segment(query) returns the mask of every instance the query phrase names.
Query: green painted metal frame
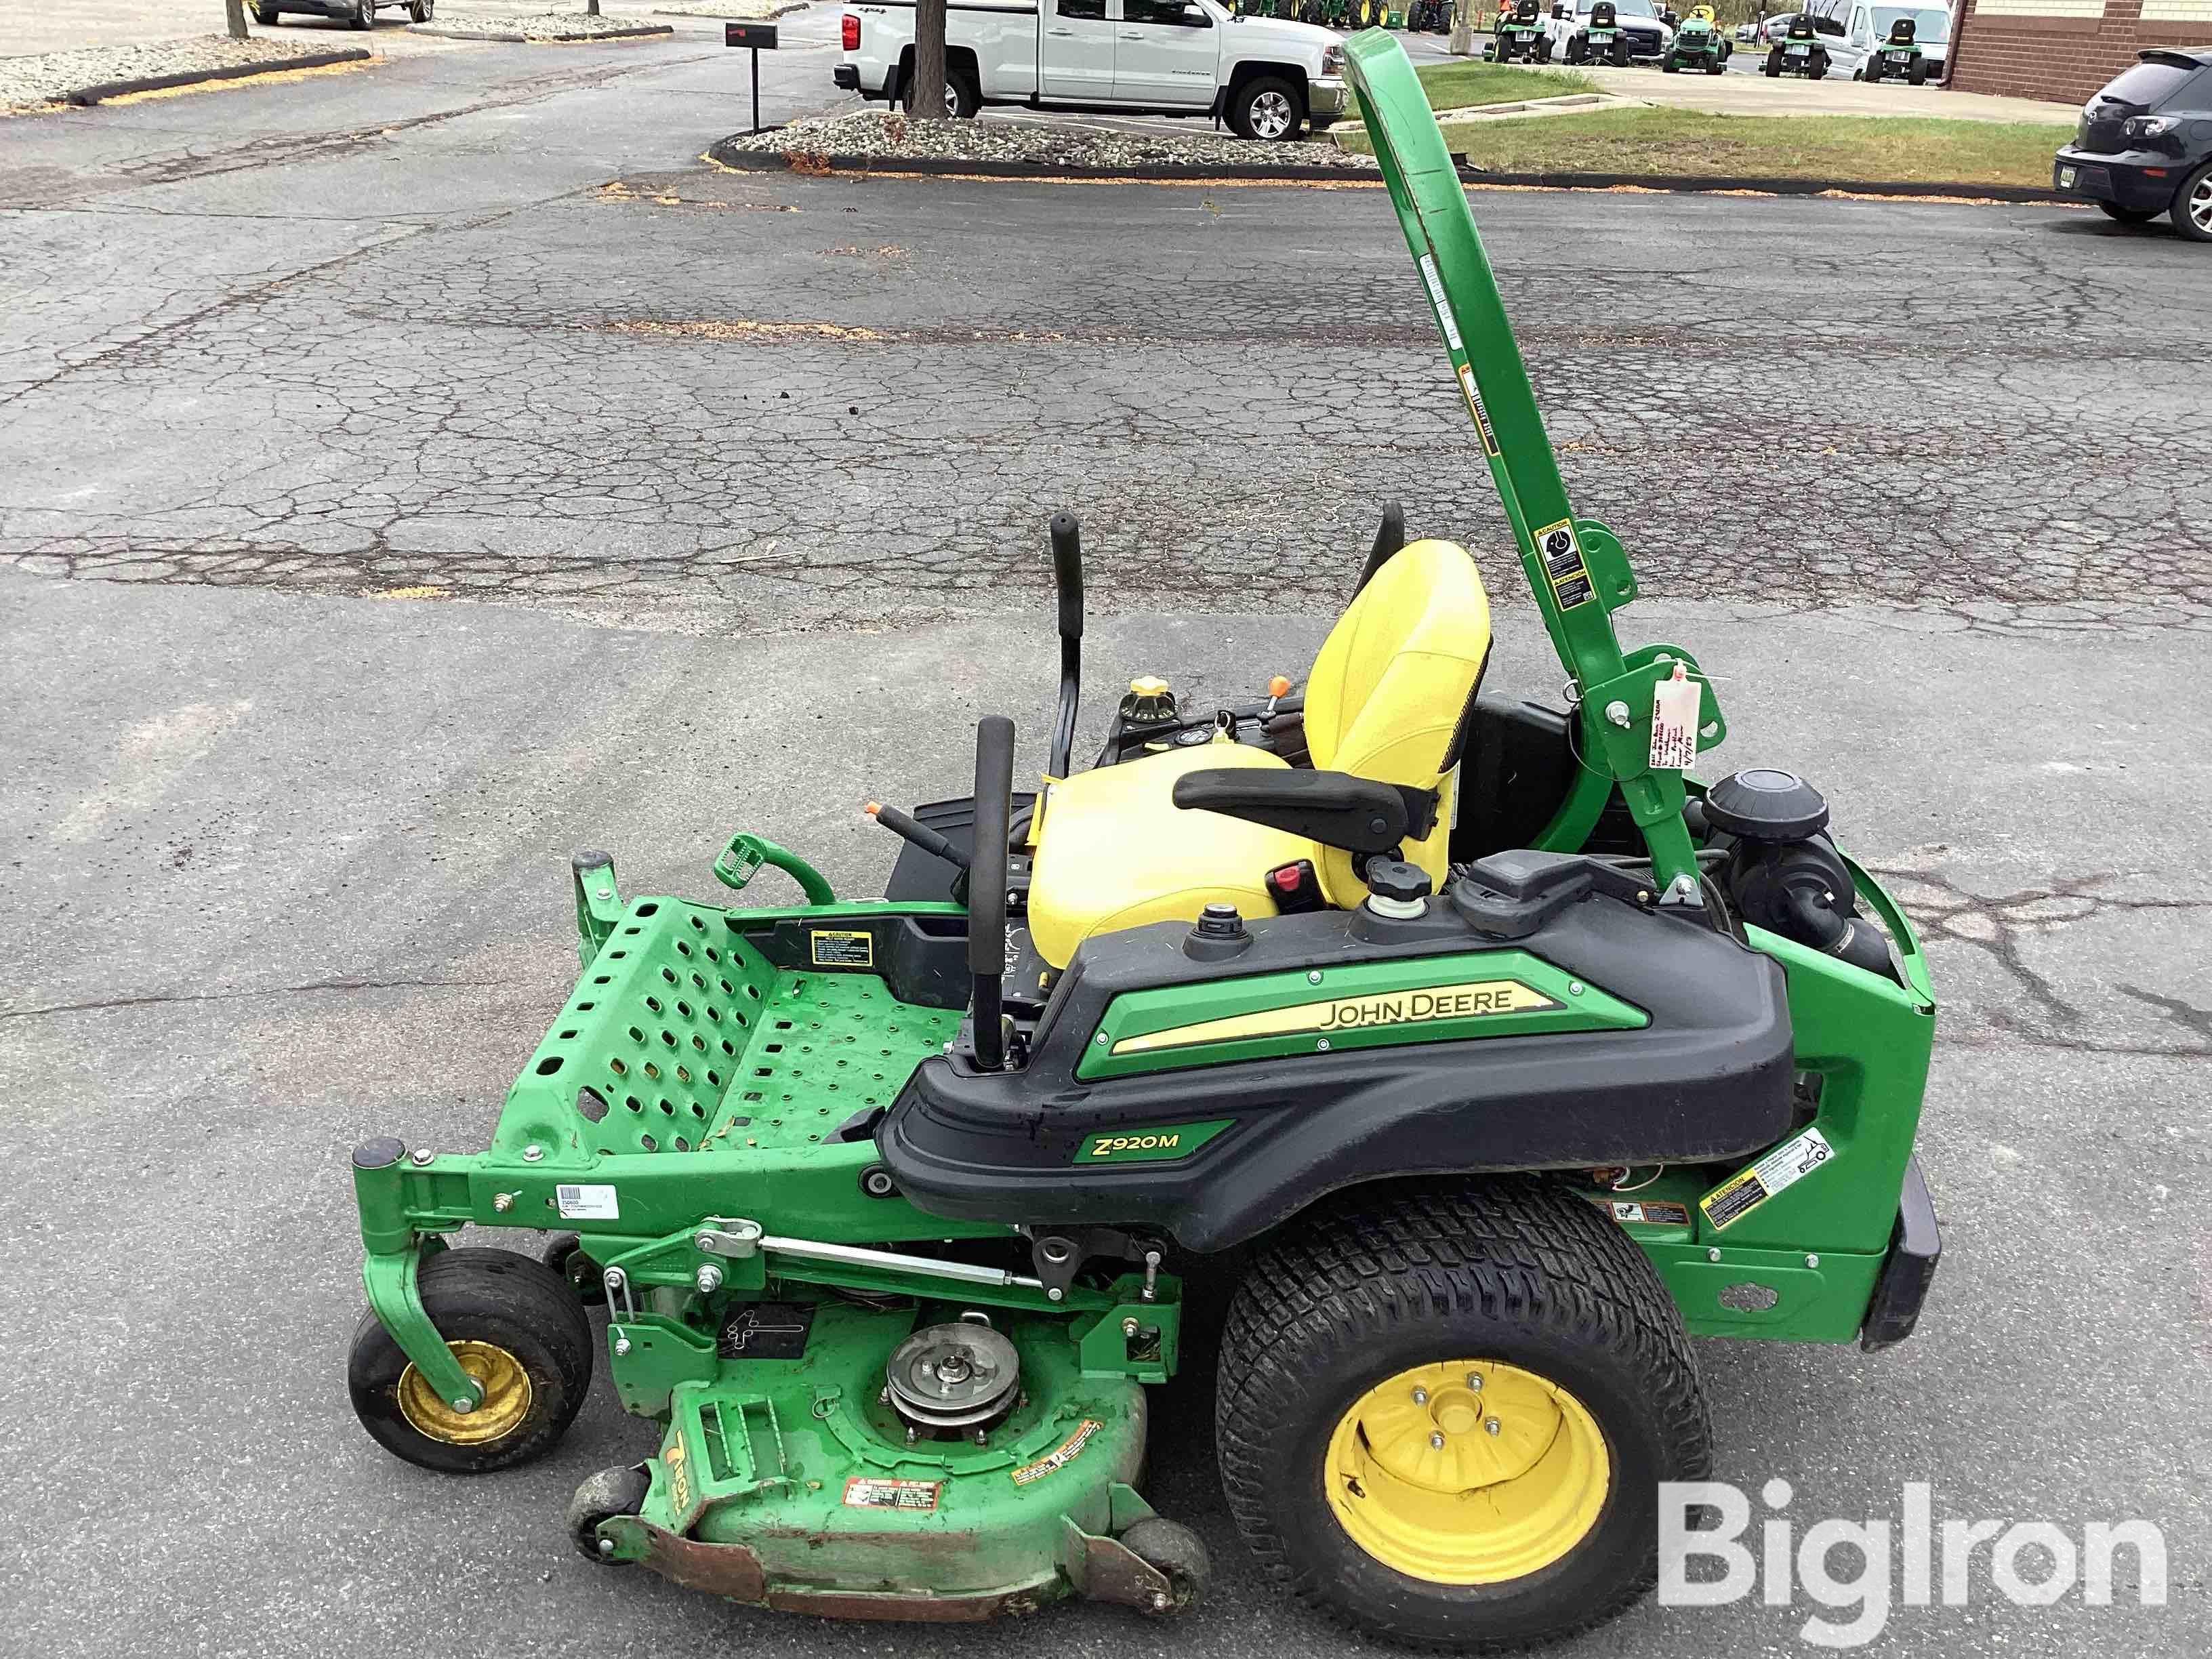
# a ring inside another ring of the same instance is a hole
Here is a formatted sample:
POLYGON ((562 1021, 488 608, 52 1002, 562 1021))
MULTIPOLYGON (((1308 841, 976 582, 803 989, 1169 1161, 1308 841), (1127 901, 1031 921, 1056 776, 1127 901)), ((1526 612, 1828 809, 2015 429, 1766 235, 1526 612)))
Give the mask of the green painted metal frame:
POLYGON ((1519 550, 1524 574, 1579 706, 1584 782, 1573 791, 1538 845, 1560 851, 1577 848, 1616 787, 1649 848, 1658 881, 1696 880, 1695 853, 1681 816, 1686 797, 1681 774, 1649 764, 1653 688, 1680 662, 1701 685, 1700 743, 1715 746, 1726 734, 1711 684, 1679 647, 1622 652, 1610 615, 1635 599, 1637 584, 1620 543, 1602 523, 1575 518, 1484 247, 1425 94, 1401 44, 1371 30, 1347 41, 1347 72, 1407 245, 1416 263, 1519 550), (1625 711, 1617 721, 1605 713, 1617 704, 1625 711))

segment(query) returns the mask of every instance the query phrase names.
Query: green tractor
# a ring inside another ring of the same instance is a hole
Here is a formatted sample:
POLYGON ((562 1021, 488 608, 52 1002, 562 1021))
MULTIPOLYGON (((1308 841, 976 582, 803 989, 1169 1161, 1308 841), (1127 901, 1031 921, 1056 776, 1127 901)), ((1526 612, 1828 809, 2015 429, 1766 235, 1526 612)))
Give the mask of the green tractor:
POLYGON ((1861 78, 1871 84, 1886 79, 1905 81, 1916 87, 1924 85, 1929 77, 1930 66, 1917 40, 1917 25, 1913 17, 1905 16, 1893 21, 1887 37, 1867 55, 1861 70, 1861 78))
POLYGON ((1892 1345, 1915 1329, 1940 1249, 1914 1146, 1934 1029, 1929 973, 1904 913, 1830 838, 1820 795, 1771 767, 1698 783, 1686 769, 1727 735, 1711 679, 1679 645, 1621 645, 1613 617, 1639 591, 1620 539, 1571 508, 1462 187, 1404 51, 1373 33, 1349 42, 1349 77, 1567 692, 1557 708, 1480 696, 1492 618, 1475 562, 1461 546, 1384 523, 1304 685, 1206 710, 1147 677, 1119 700, 1092 767, 1074 763, 1085 609, 1078 526, 1053 520, 1061 681, 1041 787, 1016 791, 1013 725, 980 723, 971 793, 875 817, 903 840, 882 898, 843 900, 794 852, 740 833, 713 865, 733 891, 773 867, 797 882, 802 902, 765 909, 623 893, 606 854, 578 854, 571 878, 581 972, 477 1152, 373 1138, 351 1154, 368 1304, 349 1360, 351 1402, 369 1435, 399 1459, 453 1474, 514 1468, 554 1449, 601 1368, 651 1443, 577 1486, 565 1527, 584 1555, 756 1607, 849 1619, 977 1620, 1079 1595, 1166 1617, 1192 1604, 1210 1572, 1201 1542, 1142 1496, 1150 1391, 1210 1350, 1218 1468, 1252 1573, 1333 1618, 1389 1641, 1482 1649, 1559 1638, 1620 1613, 1654 1584, 1663 1486, 1709 1474, 1713 1429, 1692 1337, 1892 1345), (538 1252, 450 1243, 461 1229, 559 1231, 538 1252))
POLYGON ((1664 73, 1703 72, 1711 75, 1724 74, 1733 44, 1717 25, 1712 6, 1697 4, 1677 23, 1674 40, 1662 65, 1664 73))
POLYGON ((1800 13, 1790 19, 1783 39, 1771 46, 1762 71, 1768 76, 1796 76, 1815 82, 1824 78, 1831 64, 1830 56, 1820 40, 1810 14, 1800 13))

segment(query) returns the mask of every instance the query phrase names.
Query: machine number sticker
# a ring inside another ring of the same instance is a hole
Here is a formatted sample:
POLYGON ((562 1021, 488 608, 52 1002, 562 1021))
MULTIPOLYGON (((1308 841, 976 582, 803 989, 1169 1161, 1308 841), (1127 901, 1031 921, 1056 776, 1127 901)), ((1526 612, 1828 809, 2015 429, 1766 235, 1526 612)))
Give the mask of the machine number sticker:
POLYGON ((1475 422, 1486 454, 1493 458, 1500 456, 1501 451, 1470 366, 1461 364, 1456 372, 1471 415, 1475 422))
POLYGON ((678 1514, 688 1511, 691 1504, 691 1493, 684 1444, 680 1437, 673 1440, 663 1456, 663 1462, 668 1474, 672 1504, 678 1514))
POLYGON ((1570 610, 1589 600, 1594 592, 1571 520, 1561 520, 1534 532, 1534 538, 1546 574, 1560 610, 1570 610))
POLYGON ((1686 678, 1682 663, 1675 662, 1671 678, 1655 684, 1649 763, 1653 769, 1685 769, 1695 763, 1698 744, 1697 726, 1701 704, 1700 685, 1686 678))
POLYGON ((617 1189, 611 1184, 558 1184, 556 1188, 556 1206, 560 1217, 569 1219, 619 1220, 617 1189))
POLYGON ((845 1506, 929 1512, 936 1509, 942 1482, 909 1480, 854 1476, 848 1480, 843 1491, 842 1503, 845 1506))
POLYGON ((1698 1206, 1714 1229, 1723 1231, 1833 1158, 1835 1150, 1817 1128, 1808 1128, 1801 1135, 1778 1147, 1702 1198, 1698 1206))
POLYGON ((1103 1427, 1103 1422, 1086 1419, 1068 1438, 1051 1452, 1036 1462, 1012 1471, 1011 1479, 1017 1486, 1025 1486, 1062 1468, 1079 1455, 1091 1437, 1103 1427))
POLYGON ((1419 266, 1446 341, 1452 352, 1460 354, 1464 349, 1462 341, 1440 279, 1432 253, 1424 253, 1419 258, 1419 266))
POLYGON ((1085 1137, 1077 1151, 1076 1163, 1151 1161, 1171 1161, 1192 1155, 1236 1120, 1218 1120, 1203 1122, 1160 1126, 1141 1131, 1115 1133, 1095 1133, 1085 1137))
POLYGON ((864 930, 814 930, 810 933, 811 962, 817 967, 872 968, 872 934, 864 930))

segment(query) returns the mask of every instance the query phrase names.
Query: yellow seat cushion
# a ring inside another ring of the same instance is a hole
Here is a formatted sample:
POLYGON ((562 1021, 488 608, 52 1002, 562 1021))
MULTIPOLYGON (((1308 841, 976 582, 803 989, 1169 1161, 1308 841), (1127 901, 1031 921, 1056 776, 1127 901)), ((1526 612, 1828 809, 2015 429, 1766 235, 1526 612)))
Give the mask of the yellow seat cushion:
MULTIPOLYGON (((1247 917, 1277 914, 1263 880, 1268 870, 1303 859, 1313 860, 1328 902, 1349 908, 1367 896, 1348 854, 1219 812, 1176 808, 1170 797, 1176 780, 1189 771, 1237 767, 1285 768, 1279 757, 1249 745, 1212 742, 1095 769, 1051 786, 1036 841, 1028 905, 1031 940, 1048 964, 1063 969, 1089 935, 1167 920, 1194 921, 1206 902, 1231 902, 1247 917)), ((1487 599, 1472 559, 1455 544, 1427 539, 1409 544, 1390 557, 1355 598, 1322 645, 1308 680, 1303 718, 1314 767, 1439 793, 1439 811, 1431 835, 1402 850, 1443 890, 1453 813, 1454 771, 1444 763, 1488 654, 1491 635, 1487 599)))
MULTIPOLYGON (((1304 727, 1313 766, 1440 794, 1436 826, 1428 838, 1403 848, 1407 860, 1425 870, 1440 892, 1447 872, 1455 778, 1444 762, 1490 652, 1491 626, 1486 597, 1475 566, 1462 547, 1439 539, 1412 542, 1388 560, 1346 610, 1316 658, 1305 692, 1304 727)), ((1321 848, 1316 855, 1324 895, 1338 907, 1354 907, 1367 896, 1346 851, 1321 848)))
POLYGON ((1276 914, 1263 878, 1273 867, 1316 854, 1304 838, 1217 813, 1175 807, 1170 796, 1176 780, 1189 771, 1242 767, 1285 769, 1286 763, 1267 750, 1231 743, 1207 743, 1088 771, 1051 786, 1036 843, 1027 906, 1031 940, 1048 964, 1063 969, 1089 935, 1167 920, 1194 921, 1206 902, 1232 902, 1246 917, 1276 914))

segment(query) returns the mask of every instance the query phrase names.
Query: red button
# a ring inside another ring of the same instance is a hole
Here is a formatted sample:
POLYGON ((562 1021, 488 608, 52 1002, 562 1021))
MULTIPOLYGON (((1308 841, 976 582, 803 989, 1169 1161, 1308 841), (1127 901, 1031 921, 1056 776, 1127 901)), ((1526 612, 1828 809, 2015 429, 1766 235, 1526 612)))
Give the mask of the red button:
POLYGON ((1272 872, 1273 883, 1279 891, 1289 892, 1297 891, 1302 879, 1302 871, 1297 864, 1290 864, 1278 868, 1272 872))

